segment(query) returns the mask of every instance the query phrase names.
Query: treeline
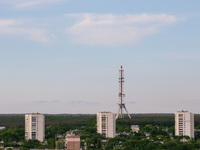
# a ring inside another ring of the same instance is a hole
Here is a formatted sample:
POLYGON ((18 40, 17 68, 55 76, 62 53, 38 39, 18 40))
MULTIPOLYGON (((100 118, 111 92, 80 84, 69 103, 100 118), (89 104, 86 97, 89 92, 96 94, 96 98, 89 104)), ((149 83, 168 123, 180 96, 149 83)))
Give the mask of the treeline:
MULTIPOLYGON (((172 126, 174 125, 174 114, 131 114, 132 119, 130 119, 126 118, 119 121, 118 124, 124 125, 128 125, 129 126, 133 124, 137 124, 138 125, 143 126, 147 124, 157 125, 172 126)), ((59 114, 57 115, 45 114, 45 125, 48 126, 56 125, 60 123, 71 123, 71 124, 75 123, 79 124, 78 123, 82 124, 85 121, 92 119, 96 119, 96 114, 90 114, 92 115, 86 114, 59 114)), ((24 120, 25 118, 25 114, 0 114, 0 126, 10 127, 11 126, 24 127, 25 124, 24 120)), ((194 116, 195 126, 198 126, 200 123, 200 114, 195 114, 194 116)))
MULTIPOLYGON (((48 144, 46 145, 42 145, 37 141, 33 140, 25 141, 24 136, 25 131, 24 126, 24 114, 19 115, 0 115, 0 126, 5 126, 6 128, 0 131, 0 141, 4 141, 4 147, 11 146, 25 148, 29 148, 33 147, 33 145, 37 148, 52 148, 50 149, 58 148, 60 142, 57 135, 64 135, 67 131, 71 130, 78 129, 82 140, 84 139, 87 144, 87 149, 100 149, 102 146, 100 141, 103 137, 97 133, 96 129, 96 114, 90 115, 64 115, 45 115, 45 138, 48 144), (24 145, 20 145, 19 142, 25 143, 24 145)), ((186 147, 193 146, 195 150, 200 144, 199 140, 192 141, 188 143, 180 143, 176 136, 172 141, 168 133, 175 133, 174 132, 174 114, 132 114, 130 119, 126 116, 122 119, 117 119, 116 126, 117 133, 130 132, 131 125, 139 125, 141 129, 141 133, 130 136, 123 135, 117 137, 113 139, 108 139, 108 143, 104 145, 108 149, 112 149, 115 145, 120 145, 122 149, 131 149, 128 145, 132 145, 135 149, 139 149, 143 147, 145 149, 151 148, 152 149, 158 147, 161 149, 170 148, 170 144, 174 145, 172 149, 180 149, 177 147, 186 147), (145 132, 150 133, 152 139, 141 140, 146 138, 144 134, 145 132), (156 143, 151 140, 164 140, 165 144, 158 142, 156 143), (165 130, 167 128, 168 134, 165 130), (118 141, 118 143, 115 142, 118 141)), ((194 119, 195 121, 195 127, 200 130, 200 114, 196 114, 194 119)), ((200 133, 195 134, 196 139, 200 139, 200 133)), ((82 147, 84 144, 82 141, 81 143, 82 147)), ((115 149, 119 149, 116 146, 115 149)))
MULTIPOLYGON (((70 115, 72 114, 60 114, 56 115, 52 114, 45 114, 45 126, 58 125, 56 124, 63 123, 68 123, 81 122, 86 121, 90 119, 95 119, 96 117, 96 115, 80 114, 70 115)), ((0 126, 10 127, 11 126, 24 127, 25 125, 25 114, 0 114, 0 126)))
MULTIPOLYGON (((20 116, 6 116, 0 117, 2 121, 3 120, 7 122, 6 123, 2 122, 0 122, 0 126, 5 126, 5 124, 7 124, 6 128, 1 130, 0 131, 0 141, 4 141, 3 145, 5 146, 3 147, 20 147, 20 149, 23 149, 30 148, 34 145, 35 146, 33 147, 45 149, 43 148, 55 149, 57 143, 59 146, 59 140, 58 135, 63 135, 68 131, 72 130, 77 129, 80 131, 82 137, 91 137, 91 135, 96 133, 96 115, 72 115, 74 116, 69 115, 65 116, 65 115, 60 116, 56 115, 46 115, 45 118, 46 122, 45 127, 45 138, 48 144, 46 145, 37 144, 40 142, 36 140, 32 140, 26 141, 25 138, 24 117, 20 116), (14 121, 18 122, 13 125, 13 121, 11 120, 16 120, 14 121), (24 144, 22 146, 20 142, 24 144)), ((2 145, 1 143, 0 146, 2 145)))

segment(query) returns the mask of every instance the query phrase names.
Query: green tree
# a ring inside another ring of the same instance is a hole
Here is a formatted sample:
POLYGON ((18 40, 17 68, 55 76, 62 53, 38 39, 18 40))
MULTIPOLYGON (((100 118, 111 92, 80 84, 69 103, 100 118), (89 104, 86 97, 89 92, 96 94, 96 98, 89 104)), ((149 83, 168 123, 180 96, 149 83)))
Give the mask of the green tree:
POLYGON ((59 140, 57 141, 56 142, 56 149, 64 149, 65 148, 65 144, 60 140, 59 140))

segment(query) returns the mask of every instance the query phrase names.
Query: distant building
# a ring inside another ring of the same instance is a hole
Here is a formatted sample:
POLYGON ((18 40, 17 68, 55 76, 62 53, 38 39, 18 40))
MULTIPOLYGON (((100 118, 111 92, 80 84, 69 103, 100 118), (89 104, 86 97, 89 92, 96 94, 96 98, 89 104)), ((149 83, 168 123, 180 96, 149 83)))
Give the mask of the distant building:
POLYGON ((181 111, 177 111, 175 114, 175 135, 178 136, 189 136, 190 138, 194 138, 194 114, 190 112, 186 111, 182 111, 184 110, 181 111))
POLYGON ((36 139, 42 142, 44 140, 45 136, 45 118, 43 114, 35 113, 31 113, 33 114, 26 114, 25 117, 25 138, 26 140, 31 139, 36 139))
POLYGON ((71 134, 66 134, 65 143, 65 149, 68 150, 80 150, 80 136, 79 135, 71 134))
POLYGON ((191 140, 189 139, 182 138, 181 140, 180 138, 180 142, 189 142, 191 140))
POLYGON ((146 137, 148 137, 152 134, 145 132, 144 133, 146 137))
POLYGON ((5 127, 0 127, 0 130, 5 129, 5 127))
POLYGON ((134 132, 138 133, 140 130, 139 125, 131 125, 131 129, 133 133, 134 132))
POLYGON ((116 136, 116 127, 115 114, 114 114, 110 112, 99 112, 101 113, 97 113, 97 132, 101 134, 103 136, 107 138, 112 138, 116 136))

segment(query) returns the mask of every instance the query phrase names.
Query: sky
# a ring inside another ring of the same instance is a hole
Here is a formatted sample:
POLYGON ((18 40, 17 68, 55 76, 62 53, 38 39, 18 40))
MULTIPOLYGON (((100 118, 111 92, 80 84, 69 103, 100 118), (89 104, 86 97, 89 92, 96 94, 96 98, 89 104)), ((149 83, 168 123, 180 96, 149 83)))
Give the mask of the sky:
POLYGON ((187 110, 194 113, 200 113, 200 33, 200 0, 194 0, 190 1, 182 0, 153 0, 149 1, 143 0, 138 1, 134 0, 83 0, 0 0, 0 113, 30 113, 35 112, 56 114, 61 113, 72 114, 83 113, 92 114, 104 111, 117 112, 119 85, 118 81, 120 66, 123 66, 125 79, 124 86, 125 99, 124 100, 126 107, 130 113, 173 113, 180 110, 187 110))

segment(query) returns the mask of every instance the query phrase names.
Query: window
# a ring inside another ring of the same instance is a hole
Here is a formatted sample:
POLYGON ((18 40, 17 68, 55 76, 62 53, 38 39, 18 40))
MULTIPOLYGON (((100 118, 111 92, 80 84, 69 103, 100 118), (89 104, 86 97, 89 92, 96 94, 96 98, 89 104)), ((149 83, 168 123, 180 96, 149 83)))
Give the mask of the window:
POLYGON ((32 132, 32 138, 33 140, 36 139, 36 132, 32 132))
POLYGON ((105 122, 106 121, 106 117, 102 116, 102 122, 105 122))
POLYGON ((102 133, 102 136, 105 137, 106 137, 106 133, 102 133))
POLYGON ((32 122, 36 122, 36 117, 34 116, 32 116, 32 122))
POLYGON ((104 123, 102 123, 102 129, 106 129, 106 124, 104 123))

